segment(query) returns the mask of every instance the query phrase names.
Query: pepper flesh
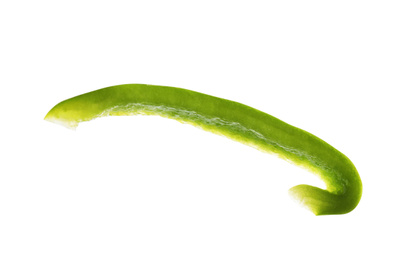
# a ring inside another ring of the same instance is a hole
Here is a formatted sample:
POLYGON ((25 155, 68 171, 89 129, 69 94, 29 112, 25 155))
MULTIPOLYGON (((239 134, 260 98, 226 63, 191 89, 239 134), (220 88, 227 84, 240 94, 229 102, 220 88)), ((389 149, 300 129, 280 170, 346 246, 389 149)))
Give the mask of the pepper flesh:
POLYGON ((316 215, 343 214, 352 211, 359 203, 362 192, 362 184, 358 173, 352 162, 343 154, 321 139, 305 131, 290 125, 266 113, 240 103, 185 89, 170 87, 139 84, 128 84, 104 88, 77 96, 58 103, 46 115, 45 120, 61 124, 72 129, 76 128, 80 122, 87 121, 103 116, 142 115, 157 115, 193 125, 207 131, 222 135, 265 152, 276 154, 282 158, 307 169, 321 178, 326 184, 326 190, 308 185, 299 185, 290 189, 290 194, 304 205, 316 215))

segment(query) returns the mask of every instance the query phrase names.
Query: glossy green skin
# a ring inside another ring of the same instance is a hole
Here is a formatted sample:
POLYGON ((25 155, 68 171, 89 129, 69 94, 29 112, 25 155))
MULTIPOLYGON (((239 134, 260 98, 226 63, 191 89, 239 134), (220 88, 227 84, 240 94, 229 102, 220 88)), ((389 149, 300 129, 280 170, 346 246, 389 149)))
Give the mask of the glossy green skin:
POLYGON ((226 136, 232 139, 254 147, 260 150, 278 155, 282 158, 292 162, 299 166, 304 167, 316 174, 326 183, 326 190, 307 185, 299 185, 290 189, 290 194, 317 215, 342 214, 352 211, 358 205, 362 192, 362 184, 358 172, 350 160, 340 152, 319 138, 305 131, 290 125, 272 116, 243 104, 180 88, 135 84, 129 84, 104 88, 63 101, 50 110, 45 119, 73 128, 83 121, 88 121, 102 116, 143 114, 150 115, 157 115, 188 123, 214 133, 226 136))

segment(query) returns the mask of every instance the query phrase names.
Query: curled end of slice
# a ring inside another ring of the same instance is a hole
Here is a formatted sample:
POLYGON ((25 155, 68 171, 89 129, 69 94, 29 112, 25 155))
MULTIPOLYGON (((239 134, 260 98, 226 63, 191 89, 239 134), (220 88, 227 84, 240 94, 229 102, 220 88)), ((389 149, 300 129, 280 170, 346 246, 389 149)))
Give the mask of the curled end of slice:
POLYGON ((360 198, 360 192, 354 191, 353 192, 349 191, 343 194, 339 195, 320 188, 304 184, 293 187, 289 190, 289 194, 302 205, 306 207, 316 215, 324 215, 341 214, 345 214, 350 212, 358 205, 360 198))

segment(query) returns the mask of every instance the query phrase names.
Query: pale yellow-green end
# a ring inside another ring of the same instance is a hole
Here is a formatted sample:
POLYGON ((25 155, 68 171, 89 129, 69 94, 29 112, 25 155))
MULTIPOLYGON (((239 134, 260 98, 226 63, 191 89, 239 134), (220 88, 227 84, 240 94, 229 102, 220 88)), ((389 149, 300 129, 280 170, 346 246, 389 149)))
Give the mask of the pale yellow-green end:
POLYGON ((63 118, 58 118, 54 116, 47 114, 45 118, 43 119, 52 123, 53 123, 64 126, 65 127, 72 130, 76 130, 77 127, 79 123, 76 121, 67 120, 63 118))

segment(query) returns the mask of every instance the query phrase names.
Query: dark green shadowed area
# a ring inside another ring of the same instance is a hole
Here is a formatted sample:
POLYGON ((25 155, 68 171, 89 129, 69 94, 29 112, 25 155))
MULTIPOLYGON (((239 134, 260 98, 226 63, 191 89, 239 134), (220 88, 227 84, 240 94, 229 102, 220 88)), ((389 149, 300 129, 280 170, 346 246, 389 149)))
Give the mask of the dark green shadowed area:
POLYGON ((342 214, 350 212, 357 206, 362 194, 362 184, 356 168, 346 156, 319 138, 305 131, 290 125, 266 113, 240 103, 192 91, 184 89, 171 87, 136 84, 129 84, 105 88, 74 97, 61 102, 49 111, 44 119, 75 129, 80 122, 87 121, 104 116, 114 116, 142 114, 147 115, 158 115, 194 125, 204 130, 219 134, 269 153, 276 154, 283 158, 309 170, 320 177, 327 184, 327 191, 307 185, 299 185, 290 189, 290 194, 311 210, 315 215, 342 214))

